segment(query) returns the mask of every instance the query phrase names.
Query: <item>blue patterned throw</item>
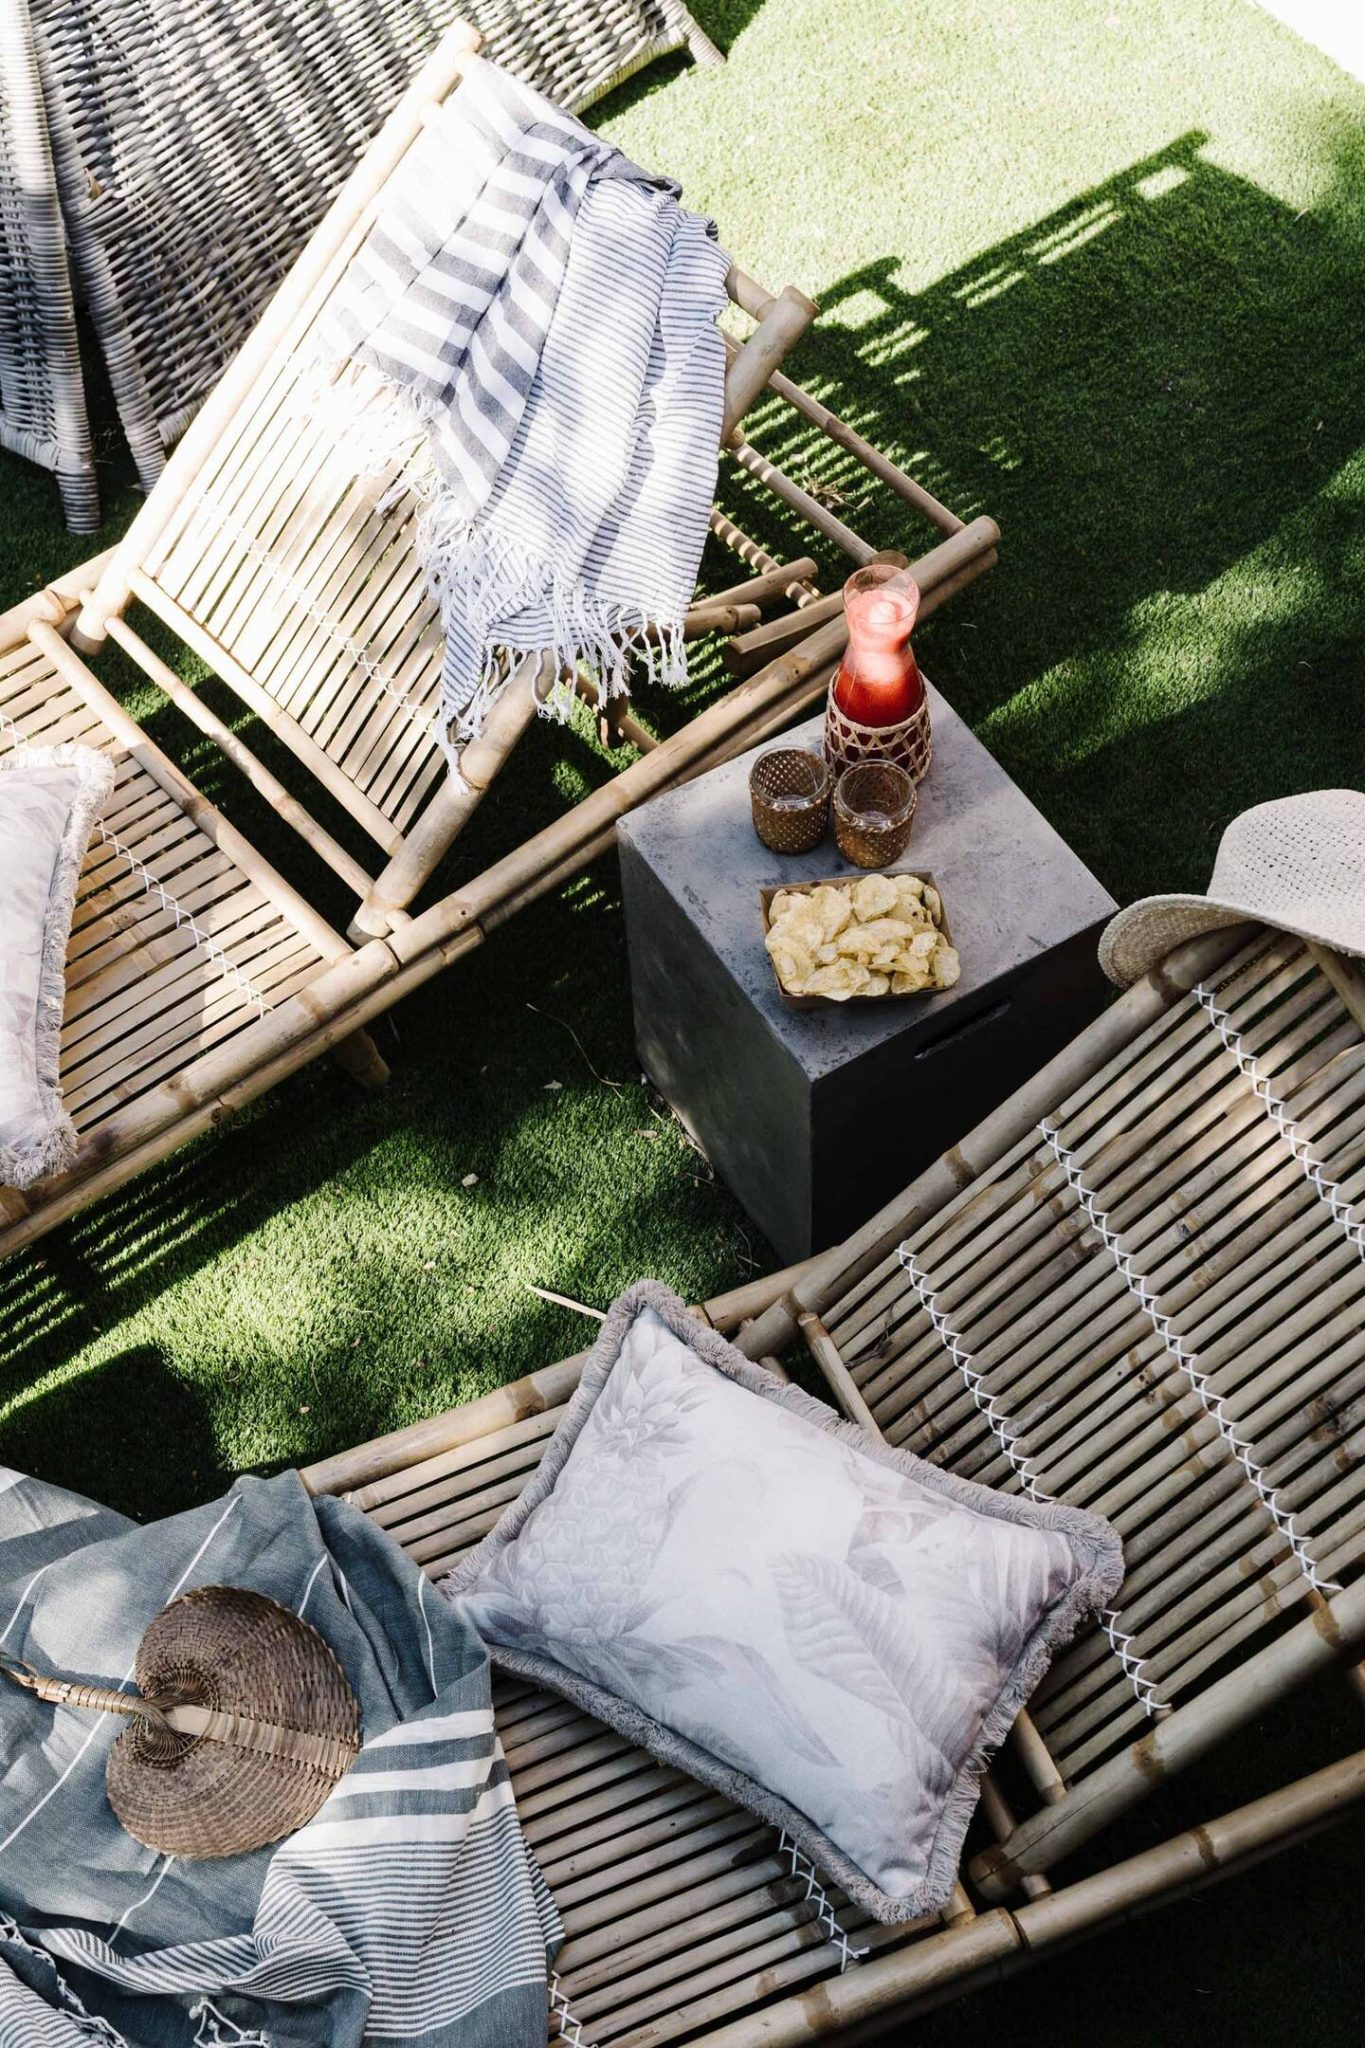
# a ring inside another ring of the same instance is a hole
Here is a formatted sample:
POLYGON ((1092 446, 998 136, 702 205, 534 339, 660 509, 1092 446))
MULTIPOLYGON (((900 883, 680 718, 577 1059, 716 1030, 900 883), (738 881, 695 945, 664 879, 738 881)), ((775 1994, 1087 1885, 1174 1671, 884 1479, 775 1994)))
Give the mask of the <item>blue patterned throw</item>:
POLYGON ((0 2048, 401 2048, 544 2048, 547 2017, 547 1960, 560 1940, 556 1912, 523 1839, 493 1721, 487 1655, 473 1630, 384 1534, 340 1501, 310 1498, 296 1475, 239 1482, 224 1500, 145 1528, 59 1489, 0 1469, 0 1651, 44 1671, 130 1691, 136 1648, 148 1624, 171 1599, 197 1585, 250 1586, 305 1617, 333 1647, 362 1706, 364 1747, 313 1821, 281 1844, 242 1856, 187 1863, 155 1853, 124 1833, 105 1798, 105 1762, 124 1720, 45 1704, 18 1690, 0 1690, 0 2048))

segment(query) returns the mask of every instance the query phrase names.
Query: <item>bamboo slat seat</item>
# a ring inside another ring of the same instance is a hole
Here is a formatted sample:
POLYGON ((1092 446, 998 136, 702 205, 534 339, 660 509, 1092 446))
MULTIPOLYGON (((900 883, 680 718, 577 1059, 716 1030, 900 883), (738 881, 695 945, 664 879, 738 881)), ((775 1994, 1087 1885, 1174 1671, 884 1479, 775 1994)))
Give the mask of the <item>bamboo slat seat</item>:
MULTIPOLYGON (((201 1057, 231 1053, 271 1013, 304 990, 351 950, 278 874, 249 850, 214 807, 205 802, 111 701, 102 705, 98 689, 81 692, 41 647, 27 637, 0 654, 0 736, 41 746, 77 740, 111 754, 117 765, 115 786, 84 863, 67 956, 67 994, 61 1042, 62 1099, 76 1127, 87 1169, 96 1169, 114 1143, 118 1123, 159 1091, 183 1086, 201 1057)), ((0 1241, 22 1241, 34 1204, 29 1196, 0 1188, 0 1241)))
MULTIPOLYGON (((36 317, 0 328, 0 365, 28 412, 60 413, 41 424, 0 409, 2 443, 58 469, 69 525, 90 532, 100 520, 71 306, 73 281, 88 304, 124 428, 145 488, 151 488, 172 446, 251 328, 256 316, 394 103, 457 10, 454 0, 241 0, 229 10, 198 0, 168 8, 155 0, 7 0, 0 43, 0 176, 21 229, 7 252, 16 291, 35 300, 36 317)), ((679 0, 575 0, 549 8, 528 0, 479 0, 474 10, 494 56, 564 105, 582 109, 654 59, 685 46, 702 62, 719 55, 679 0)))
MULTIPOLYGON (((846 1414, 956 1471, 1006 1490, 1053 1493, 1110 1515, 1122 1533, 1128 1572, 1115 1609, 1060 1657, 1009 1741, 1008 1770, 1036 1804, 1017 1820, 992 1773, 982 1807, 995 1841, 970 1859, 946 1925, 889 1930, 860 1925, 835 1893, 840 1928, 871 1954, 848 1969, 818 1915, 794 1918, 772 1833, 648 1761, 565 1704, 511 1685, 500 1694, 500 1725, 531 1837, 569 1917, 562 1986, 586 2039, 617 2045, 692 2039, 745 2048, 811 2041, 942 1996, 944 1984, 1020 1967, 1027 1955, 1223 1869, 1300 1837, 1306 1805, 1323 1821, 1365 1792, 1361 1754, 1146 1855, 1054 1890, 1048 1873, 1125 1809, 1297 1685, 1360 1656, 1365 1629, 1365 970, 1291 938, 1246 927, 1196 940, 1173 955, 845 1245, 705 1308, 750 1356, 777 1361, 804 1347, 846 1414)), ((312 1490, 339 1492, 389 1531, 434 1580, 487 1532, 533 1471, 582 1369, 581 1356, 303 1473, 312 1490)))

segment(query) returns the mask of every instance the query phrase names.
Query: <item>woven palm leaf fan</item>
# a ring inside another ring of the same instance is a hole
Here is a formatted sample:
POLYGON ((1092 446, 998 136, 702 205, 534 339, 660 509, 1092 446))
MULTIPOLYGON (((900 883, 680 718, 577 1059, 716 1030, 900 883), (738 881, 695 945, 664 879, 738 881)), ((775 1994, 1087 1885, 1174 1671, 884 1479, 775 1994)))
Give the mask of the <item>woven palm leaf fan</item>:
POLYGON ((50 1703, 124 1715, 132 1721, 110 1750, 105 1778, 111 1806, 124 1828, 147 1847, 191 1861, 244 1853, 292 1834, 315 1814, 360 1751, 360 1706, 334 1653, 313 1626, 267 1597, 246 1589, 206 1585, 171 1602, 151 1623, 140 1642, 134 1671, 138 1693, 127 1693, 38 1674, 25 1664, 0 1663, 5 1676, 50 1703))

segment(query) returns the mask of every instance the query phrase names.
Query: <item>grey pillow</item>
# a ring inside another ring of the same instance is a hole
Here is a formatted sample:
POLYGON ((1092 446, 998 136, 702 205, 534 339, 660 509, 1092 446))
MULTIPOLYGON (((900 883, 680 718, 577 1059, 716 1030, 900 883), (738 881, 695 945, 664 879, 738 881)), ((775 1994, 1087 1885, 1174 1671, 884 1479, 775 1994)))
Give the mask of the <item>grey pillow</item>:
POLYGON ((657 1282, 639 1281, 614 1306, 534 1479, 443 1586, 463 1603, 501 1665, 564 1694, 635 1742, 779 1826, 867 1912, 891 1922, 938 1910, 949 1900, 982 1769, 1063 1642, 1114 1596, 1123 1574, 1119 1538, 1107 1522, 1077 1509, 998 1495, 895 1449, 744 1357, 657 1282))
POLYGON ((71 1163, 75 1135, 62 1106, 59 1082, 60 1033, 65 991, 65 957, 81 866, 94 824, 113 784, 113 765, 104 754, 81 744, 65 744, 49 748, 21 747, 0 763, 0 1185, 23 1188, 71 1163))

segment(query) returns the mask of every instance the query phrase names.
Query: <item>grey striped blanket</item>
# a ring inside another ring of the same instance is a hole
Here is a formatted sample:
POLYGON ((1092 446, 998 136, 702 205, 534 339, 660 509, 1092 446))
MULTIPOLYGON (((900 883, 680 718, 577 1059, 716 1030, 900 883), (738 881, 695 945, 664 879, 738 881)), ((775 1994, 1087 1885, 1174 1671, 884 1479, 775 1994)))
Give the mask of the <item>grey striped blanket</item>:
POLYGON ((151 1852, 122 1831, 104 1796, 105 1755, 123 1725, 111 1717, 49 1707, 5 1685, 0 1692, 0 2048, 389 2048, 544 2048, 547 2023, 547 1955, 559 1942, 556 1913, 522 1838, 492 1717, 487 1657, 477 1637, 383 1533, 340 1502, 310 1499, 295 1475, 241 1482, 220 1502, 143 1529, 71 1495, 0 1469, 0 1648, 41 1668, 126 1688, 144 1627, 176 1592, 206 1582, 251 1585, 306 1616, 335 1648, 362 1703, 364 1749, 314 1820, 280 1846, 239 1857, 187 1864, 151 1852))
POLYGON ((727 262, 710 223, 682 209, 676 185, 646 173, 536 92, 484 60, 476 60, 394 178, 374 227, 348 267, 317 344, 334 382, 345 363, 367 364, 383 383, 366 419, 348 421, 347 445, 377 468, 408 442, 418 451, 405 481, 421 476, 420 548, 445 629, 444 729, 454 743, 475 733, 512 656, 542 651, 553 658, 561 684, 582 661, 608 696, 625 690, 632 651, 666 682, 686 677, 680 624, 695 587, 715 487, 725 356, 716 316, 724 305, 727 262))

